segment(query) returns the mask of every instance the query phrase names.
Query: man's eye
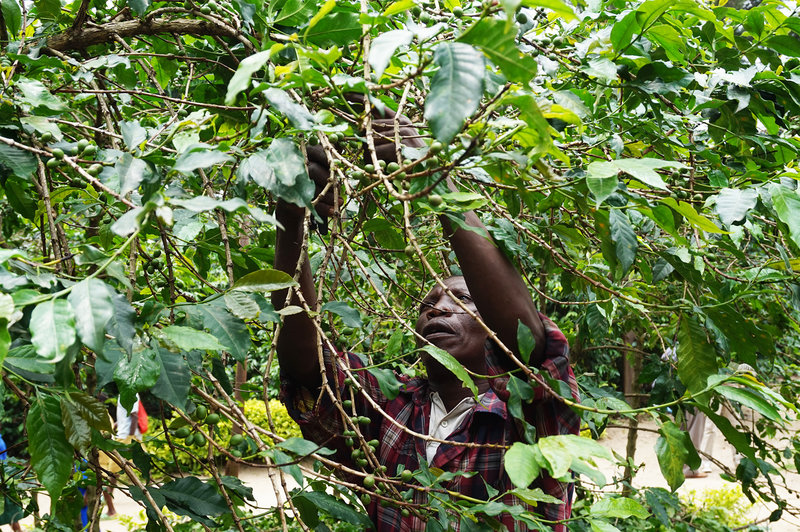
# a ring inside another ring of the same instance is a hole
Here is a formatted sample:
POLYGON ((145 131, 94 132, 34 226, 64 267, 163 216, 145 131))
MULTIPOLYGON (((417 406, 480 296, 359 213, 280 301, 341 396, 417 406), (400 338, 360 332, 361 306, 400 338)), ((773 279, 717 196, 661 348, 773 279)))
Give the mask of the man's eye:
POLYGON ((463 294, 458 296, 458 299, 462 301, 463 302, 468 302, 472 301, 471 295, 463 294))

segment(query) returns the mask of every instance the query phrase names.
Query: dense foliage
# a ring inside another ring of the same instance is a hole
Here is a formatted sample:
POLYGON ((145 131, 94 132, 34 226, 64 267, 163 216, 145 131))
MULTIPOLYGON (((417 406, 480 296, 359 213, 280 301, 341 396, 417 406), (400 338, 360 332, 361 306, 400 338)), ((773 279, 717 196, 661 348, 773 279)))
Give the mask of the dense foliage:
MULTIPOLYGON (((464 500, 440 488, 448 480, 431 469, 389 480, 372 467, 371 447, 353 431, 363 484, 337 480, 325 449, 305 441, 252 425, 242 413, 242 400, 277 396, 273 340, 281 319, 264 295, 295 282, 272 269, 276 198, 310 206, 315 194, 304 163, 304 146, 321 144, 332 163, 332 185, 345 200, 337 216, 327 221, 309 218, 309 250, 324 304, 318 309, 285 308, 281 313, 310 311, 333 344, 365 355, 388 394, 396 391, 395 371, 420 374, 411 326, 420 296, 436 277, 457 270, 434 215, 478 209, 496 241, 525 275, 539 305, 568 335, 585 400, 578 408, 595 437, 613 416, 648 412, 659 425, 658 459, 671 490, 682 485, 684 463, 696 467, 700 459, 680 423, 688 408, 705 412, 744 458, 729 474, 749 496, 773 501, 773 519, 797 510, 780 498, 786 472, 800 465, 800 439, 782 430, 796 415, 800 292, 800 198, 797 154, 800 149, 800 21, 795 4, 771 0, 748 10, 684 0, 590 1, 570 5, 559 0, 421 1, 212 0, 207 2, 2 0, 0 135, 0 353, 6 402, 28 421, 13 454, 30 458, 35 484, 20 463, 5 465, 3 523, 22 508, 41 517, 31 493, 42 488, 59 501, 47 518, 53 527, 73 520, 78 483, 96 487, 108 481, 98 452, 107 453, 156 528, 165 507, 200 524, 244 529, 246 489, 207 457, 266 460, 301 485, 293 491, 280 481, 290 515, 314 529, 321 514, 362 527, 361 497, 401 505, 412 489, 429 493, 429 506, 404 508, 428 515, 430 530, 491 530, 494 516, 509 511, 530 527, 544 526, 535 515, 491 501, 464 500), (164 480, 174 460, 108 439, 110 426, 100 391, 131 405, 137 392, 160 405, 150 415, 183 419, 163 433, 168 446, 189 450, 207 474, 164 480), (371 121, 385 105, 410 118, 426 141, 426 149, 403 148, 399 162, 383 166, 376 158, 371 121), (723 401, 760 412, 756 427, 738 428, 715 412, 723 401), (626 404, 618 390, 623 356, 641 376, 626 404), (219 416, 245 434, 235 447, 213 437, 219 416), (345 93, 368 94, 365 109, 345 93), (442 180, 450 175, 460 192, 448 192, 442 180), (676 345, 675 363, 659 356, 676 345), (756 373, 733 373, 741 362, 756 373)), ((526 489, 541 469, 560 477, 578 473, 581 487, 571 526, 576 530, 689 529, 678 498, 665 488, 631 489, 631 478, 607 479, 594 467, 595 459, 618 459, 588 438, 551 438, 515 444, 505 459, 520 497, 534 502, 544 495, 526 489)), ((520 380, 511 401, 525 400, 531 388, 520 380)))

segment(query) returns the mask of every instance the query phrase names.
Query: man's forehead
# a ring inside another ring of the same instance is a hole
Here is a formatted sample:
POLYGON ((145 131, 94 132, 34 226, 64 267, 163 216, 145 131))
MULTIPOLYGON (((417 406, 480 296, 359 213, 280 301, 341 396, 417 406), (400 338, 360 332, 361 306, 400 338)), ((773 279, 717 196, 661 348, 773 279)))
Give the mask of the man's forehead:
MULTIPOLYGON (((444 283, 448 288, 452 290, 455 288, 463 288, 469 290, 464 279, 462 276, 452 276, 444 279, 444 283)), ((440 293, 444 291, 440 285, 437 282, 427 293, 428 296, 433 294, 440 293)))

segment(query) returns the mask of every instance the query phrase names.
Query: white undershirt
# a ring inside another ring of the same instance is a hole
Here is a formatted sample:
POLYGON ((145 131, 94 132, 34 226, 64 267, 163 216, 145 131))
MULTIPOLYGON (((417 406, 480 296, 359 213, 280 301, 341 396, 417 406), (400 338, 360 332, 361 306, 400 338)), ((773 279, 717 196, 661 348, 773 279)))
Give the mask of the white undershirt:
MULTIPOLYGON (((428 435, 439 440, 444 440, 454 432, 461 424, 473 408, 477 403, 473 397, 466 397, 456 405, 453 409, 448 412, 437 391, 431 394, 431 411, 428 435)), ((426 456, 428 463, 432 462, 440 443, 430 440, 426 442, 426 456)), ((484 394, 480 394, 477 399, 482 399, 484 394)))

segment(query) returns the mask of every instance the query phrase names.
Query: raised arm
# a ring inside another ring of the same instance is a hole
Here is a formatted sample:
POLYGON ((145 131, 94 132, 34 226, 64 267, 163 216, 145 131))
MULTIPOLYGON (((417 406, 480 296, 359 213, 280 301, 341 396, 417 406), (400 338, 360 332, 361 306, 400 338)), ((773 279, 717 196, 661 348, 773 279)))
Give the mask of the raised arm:
MULTIPOLYGON (((317 348, 318 342, 318 333, 312 321, 304 311, 296 314, 285 317, 277 343, 277 350, 281 369, 297 383, 311 389, 319 387, 321 382, 317 348)), ((308 260, 304 235, 304 222, 306 209, 279 199, 276 211, 276 218, 283 228, 277 230, 275 256, 275 268, 294 276, 299 259, 302 254, 302 264, 299 279, 301 293, 309 307, 314 308, 317 302, 316 291, 308 260)), ((324 152, 318 147, 309 147, 307 151, 309 175, 316 184, 318 192, 325 186, 329 177, 329 171, 324 152)), ((329 216, 334 212, 333 194, 329 193, 317 203, 316 210, 320 215, 329 216)), ((286 302, 287 290, 272 292, 271 300, 276 310, 282 309, 286 302)), ((301 302, 293 290, 290 304, 301 306, 301 302)))
MULTIPOLYGON (((530 359, 530 365, 539 366, 544 355, 545 343, 544 329, 532 297, 522 277, 510 261, 490 237, 485 227, 474 212, 467 212, 465 216, 467 225, 478 229, 482 235, 471 231, 458 228, 445 216, 440 217, 445 232, 456 255, 471 296, 484 322, 495 332, 502 343, 518 355, 517 333, 518 320, 522 321, 533 333, 536 345, 530 359)), ((448 181, 450 188, 455 190, 452 182, 448 181)))

